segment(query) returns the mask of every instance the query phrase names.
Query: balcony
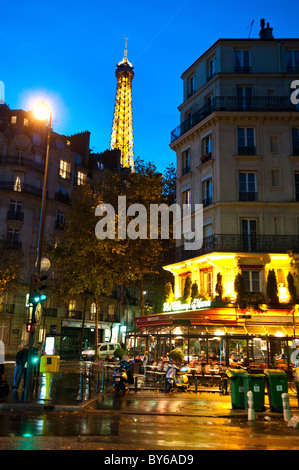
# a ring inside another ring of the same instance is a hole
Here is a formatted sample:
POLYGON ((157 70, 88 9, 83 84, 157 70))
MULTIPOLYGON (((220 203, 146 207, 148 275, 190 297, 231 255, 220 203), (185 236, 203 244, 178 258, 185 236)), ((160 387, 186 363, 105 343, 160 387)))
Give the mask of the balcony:
POLYGON ((176 140, 203 120, 214 112, 224 111, 225 112, 250 112, 248 113, 257 112, 298 112, 299 108, 292 104, 289 96, 259 96, 248 99, 247 98, 245 104, 243 98, 241 98, 230 96, 222 97, 214 97, 212 101, 208 103, 189 115, 187 120, 184 121, 171 132, 171 143, 176 140))
POLYGON ((251 73, 251 67, 249 66, 235 66, 235 73, 251 73))
POLYGON ((0 303, 0 314, 13 314, 14 312, 14 310, 15 304, 8 304, 0 303))
POLYGON ((253 235, 231 234, 214 234, 203 239, 203 243, 201 248, 197 250, 185 250, 184 245, 176 247, 165 254, 164 261, 164 265, 181 262, 190 259, 194 258, 214 252, 243 253, 286 253, 289 251, 299 253, 299 236, 295 235, 253 235))
POLYGON ((18 183, 11 181, 0 181, 0 190, 11 191, 30 194, 37 197, 41 197, 42 195, 42 189, 28 184, 22 183, 18 183))
POLYGON ((239 192, 239 201, 257 201, 258 197, 258 193, 256 192, 246 191, 248 192, 239 192))
POLYGON ((186 174, 190 173, 190 166, 187 166, 183 168, 182 171, 182 176, 186 175, 186 174))
POLYGON ((256 155, 256 147, 254 146, 238 146, 238 155, 241 156, 252 156, 256 155))
POLYGON ((1 156, 0 157, 0 164, 7 164, 18 165, 32 169, 40 172, 44 172, 44 164, 40 163, 39 163, 27 157, 15 155, 3 155, 1 156))
POLYGON ((23 222, 24 220, 24 212, 12 210, 9 210, 7 213, 7 220, 12 221, 16 221, 23 222))
POLYGON ((203 207, 205 207, 211 205, 213 203, 213 199, 211 195, 210 197, 208 197, 204 199, 203 200, 203 207))

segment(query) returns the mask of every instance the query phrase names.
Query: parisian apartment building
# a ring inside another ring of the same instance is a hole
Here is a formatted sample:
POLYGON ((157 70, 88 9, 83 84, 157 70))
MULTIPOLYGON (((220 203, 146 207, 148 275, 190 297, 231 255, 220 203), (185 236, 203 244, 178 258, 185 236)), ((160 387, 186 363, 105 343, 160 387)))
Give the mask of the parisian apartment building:
POLYGON ((212 298, 216 295, 217 273, 222 274, 223 297, 228 300, 235 300, 234 281, 237 273, 243 274, 248 292, 259 293, 266 297, 266 283, 269 270, 275 270, 281 302, 288 302, 287 276, 290 271, 293 275, 298 289, 299 229, 299 106, 292 102, 291 97, 293 81, 299 78, 299 39, 276 39, 271 26, 262 19, 259 38, 233 39, 219 39, 192 64, 182 75, 183 100, 178 107, 180 114, 180 123, 171 133, 171 149, 176 153, 177 169, 177 201, 190 207, 190 211, 193 215, 195 204, 203 204, 203 246, 196 251, 183 249, 184 237, 178 241, 175 253, 167 262, 165 268, 173 273, 175 281, 175 294, 177 298, 182 297, 186 277, 190 275, 200 292, 212 298))
MULTIPOLYGON (((21 285, 17 291, 7 292, 3 291, 0 297, 0 339, 5 343, 6 357, 15 357, 19 344, 25 344, 29 341, 26 329, 29 311, 28 300, 30 276, 35 271, 46 153, 47 135, 46 124, 36 120, 32 113, 19 109, 11 109, 3 102, 0 106, 0 235, 4 249, 18 254, 23 263, 21 285)), ((90 133, 86 131, 70 136, 61 135, 51 131, 47 187, 45 223, 45 236, 50 235, 59 238, 71 207, 72 188, 104 176, 107 171, 118 170, 120 158, 118 150, 109 150, 94 155, 90 150, 90 133)), ((82 321, 83 299, 73 299, 67 304, 47 295, 43 308, 43 313, 35 335, 37 341, 43 341, 46 335, 55 335, 57 351, 63 359, 77 355, 82 321)), ((119 341, 121 321, 117 296, 103 299, 100 307, 99 322, 100 330, 99 341, 106 341, 115 336, 115 341, 119 341)), ((93 346, 96 308, 93 299, 89 298, 87 308, 84 337, 87 346, 93 346)), ((42 272, 51 277, 53 273, 45 258, 42 263, 42 272)), ((125 319, 128 323, 128 311, 125 319)))

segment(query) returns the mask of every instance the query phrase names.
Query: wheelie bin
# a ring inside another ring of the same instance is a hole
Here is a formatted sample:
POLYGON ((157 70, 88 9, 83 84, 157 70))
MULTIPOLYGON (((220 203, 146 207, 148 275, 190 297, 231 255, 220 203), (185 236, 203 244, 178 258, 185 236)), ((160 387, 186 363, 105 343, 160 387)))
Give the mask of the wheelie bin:
POLYGON ((245 370, 239 369, 227 369, 227 375, 230 381, 231 398, 232 408, 235 409, 245 409, 245 404, 244 385, 244 381, 248 374, 245 370))
POLYGON ((288 393, 288 384, 287 375, 284 371, 280 370, 272 369, 265 369, 264 371, 266 378, 266 383, 269 399, 270 410, 274 412, 283 412, 282 393, 288 393))
POLYGON ((244 387, 245 405, 245 409, 248 409, 247 393, 252 390, 253 396, 254 411, 265 411, 265 378, 264 374, 250 374, 250 373, 246 376, 244 376, 244 387))

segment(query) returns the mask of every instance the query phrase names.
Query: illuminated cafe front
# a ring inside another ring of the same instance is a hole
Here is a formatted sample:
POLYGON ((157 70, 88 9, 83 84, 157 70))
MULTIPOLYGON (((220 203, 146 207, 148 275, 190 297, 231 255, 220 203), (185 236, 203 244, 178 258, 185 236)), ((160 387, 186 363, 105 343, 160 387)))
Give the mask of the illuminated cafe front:
MULTIPOLYGON (((126 335, 127 347, 133 348, 136 355, 148 354, 149 361, 159 362, 161 358, 167 358, 167 353, 174 348, 182 349, 187 362, 197 361, 204 363, 215 361, 225 366, 229 366, 229 359, 232 353, 237 361, 242 360, 245 353, 251 364, 261 368, 281 367, 289 370, 291 362, 294 358, 293 354, 296 347, 296 331, 299 326, 298 311, 287 308, 269 309, 260 310, 254 309, 249 310, 236 308, 232 305, 223 307, 218 307, 216 302, 203 302, 204 306, 196 309, 192 305, 182 305, 183 309, 179 310, 173 310, 166 306, 169 311, 159 314, 144 316, 135 319, 136 329, 126 335)), ((175 301, 175 309, 179 308, 179 304, 175 301)))

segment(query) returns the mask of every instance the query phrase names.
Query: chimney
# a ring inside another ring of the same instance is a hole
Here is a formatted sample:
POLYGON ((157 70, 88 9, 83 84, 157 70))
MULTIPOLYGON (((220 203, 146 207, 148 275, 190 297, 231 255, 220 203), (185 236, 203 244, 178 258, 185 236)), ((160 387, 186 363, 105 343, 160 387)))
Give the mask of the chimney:
POLYGON ((273 29, 274 28, 270 28, 269 23, 267 23, 267 27, 265 29, 265 19, 261 19, 260 21, 261 29, 259 35, 261 40, 262 39, 273 39, 274 37, 272 33, 273 29))

